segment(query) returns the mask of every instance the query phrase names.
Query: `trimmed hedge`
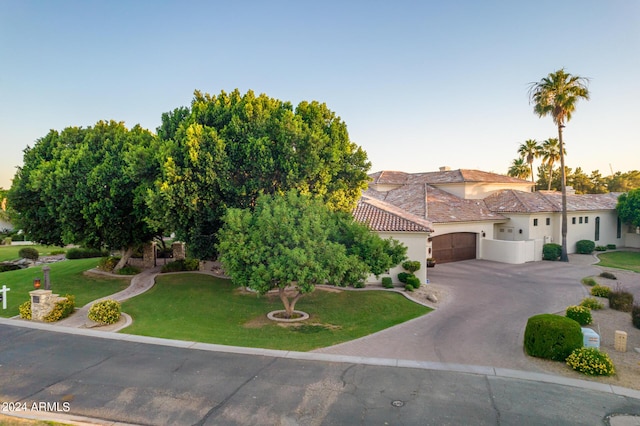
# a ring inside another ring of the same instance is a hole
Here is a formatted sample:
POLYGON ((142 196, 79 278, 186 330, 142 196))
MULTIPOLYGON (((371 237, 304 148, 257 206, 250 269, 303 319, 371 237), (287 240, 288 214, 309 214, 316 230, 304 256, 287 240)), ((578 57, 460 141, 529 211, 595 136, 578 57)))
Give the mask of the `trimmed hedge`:
POLYGON ((383 277, 382 280, 382 286, 385 288, 393 288, 393 285, 391 277, 383 277))
POLYGON ((415 272, 420 269, 421 265, 419 261, 406 261, 402 263, 403 270, 404 269, 408 271, 408 272, 413 274, 415 272))
POLYGON ((557 315, 549 314, 541 314, 529 318, 526 326, 524 338, 524 346, 527 354, 531 356, 559 361, 564 361, 574 350, 583 347, 583 337, 580 325, 575 321, 569 318, 557 315))
POLYGON ((411 285, 414 289, 418 289, 420 287, 421 283, 419 278, 412 275, 412 276, 407 277, 407 281, 406 283, 407 285, 411 285))
POLYGON ((594 251, 595 247, 595 242, 588 240, 581 240, 576 243, 576 252, 579 254, 590 254, 594 251))
POLYGON ((77 259, 90 258, 105 257, 109 256, 109 252, 106 250, 95 249, 85 248, 72 248, 66 251, 66 259, 77 259))
POLYGON ((548 243, 543 245, 543 260, 547 260, 556 261, 561 257, 562 250, 562 246, 558 244, 554 243, 548 243))
POLYGON ((178 260, 168 263, 162 267, 161 272, 172 272, 191 271, 195 271, 199 270, 199 259, 186 258, 188 259, 184 259, 178 260))
POLYGON ((19 250, 18 255, 22 258, 33 260, 33 261, 38 260, 39 256, 39 253, 37 249, 30 247, 24 247, 19 250))
POLYGON ((398 280, 402 283, 407 284, 407 281, 408 277, 413 276, 413 274, 405 272, 400 272, 398 275, 398 280))

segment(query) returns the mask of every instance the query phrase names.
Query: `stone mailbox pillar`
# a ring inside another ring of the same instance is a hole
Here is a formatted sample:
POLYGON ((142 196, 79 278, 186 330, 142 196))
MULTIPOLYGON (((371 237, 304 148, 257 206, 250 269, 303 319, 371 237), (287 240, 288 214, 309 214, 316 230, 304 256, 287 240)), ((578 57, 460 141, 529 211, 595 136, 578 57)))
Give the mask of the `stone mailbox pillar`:
POLYGON ((184 260, 186 256, 185 255, 185 244, 181 242, 173 242, 171 248, 172 246, 173 258, 175 260, 184 260))
POLYGON ((614 347, 616 351, 621 352, 626 352, 627 348, 627 334, 626 332, 617 330, 615 333, 614 347))
POLYGON ((152 268, 156 266, 156 243, 152 242, 144 245, 143 260, 143 268, 152 268))
POLYGON ((35 290, 30 292, 31 304, 32 320, 37 321, 44 321, 44 319, 53 309, 58 299, 59 299, 57 294, 52 294, 52 290, 35 290))

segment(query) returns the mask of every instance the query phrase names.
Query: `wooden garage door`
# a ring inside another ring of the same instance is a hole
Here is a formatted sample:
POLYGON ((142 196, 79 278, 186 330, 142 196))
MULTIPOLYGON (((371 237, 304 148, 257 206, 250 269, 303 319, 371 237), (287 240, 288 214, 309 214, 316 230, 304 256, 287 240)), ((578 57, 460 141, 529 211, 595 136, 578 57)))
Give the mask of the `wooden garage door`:
POLYGON ((476 233, 452 233, 438 236, 432 238, 432 257, 439 263, 443 263, 471 259, 476 259, 476 233))

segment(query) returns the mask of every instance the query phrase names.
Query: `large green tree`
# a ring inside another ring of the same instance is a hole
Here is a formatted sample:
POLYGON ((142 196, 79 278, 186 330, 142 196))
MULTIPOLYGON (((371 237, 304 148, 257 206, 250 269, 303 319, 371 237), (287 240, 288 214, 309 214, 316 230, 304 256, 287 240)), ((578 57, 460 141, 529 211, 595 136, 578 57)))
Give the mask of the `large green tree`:
POLYGON ((579 99, 589 100, 589 93, 586 78, 566 73, 563 68, 550 74, 538 82, 531 83, 529 90, 529 98, 534 107, 534 113, 541 117, 550 115, 557 127, 560 153, 562 184, 562 224, 561 228, 562 242, 561 261, 568 262, 567 245, 567 210, 565 164, 563 134, 565 125, 571 118, 579 99))
POLYGON ((123 250, 124 254, 118 268, 122 267, 130 255, 134 246, 152 239, 157 231, 147 223, 149 212, 145 199, 147 191, 153 184, 159 172, 159 163, 157 159, 156 137, 151 133, 137 125, 129 131, 123 123, 100 121, 93 127, 86 128, 68 127, 61 132, 53 131, 38 141, 33 148, 27 147, 24 152, 23 167, 18 169, 9 194, 9 204, 17 213, 17 225, 37 242, 56 245, 71 244, 81 244, 90 247, 123 250))
POLYGON ((161 178, 155 190, 148 198, 152 206, 165 206, 164 214, 156 217, 157 223, 173 227, 178 237, 185 240, 196 257, 211 257, 215 255, 214 243, 222 215, 227 207, 245 208, 254 206, 259 195, 284 193, 291 189, 317 197, 333 210, 350 212, 368 182, 367 171, 371 168, 364 151, 350 140, 345 123, 324 104, 317 102, 302 102, 294 109, 291 104, 262 94, 257 97, 251 90, 242 95, 237 89, 228 94, 224 92, 214 96, 196 91, 190 109, 180 108, 164 115, 157 135, 167 143, 163 153, 165 160, 161 178))
POLYGON ((276 289, 288 315, 292 315, 297 301, 305 294, 313 291, 316 285, 325 283, 342 286, 361 283, 370 272, 379 274, 396 265, 406 258, 406 247, 394 240, 383 240, 362 224, 354 222, 353 218, 339 212, 331 212, 323 202, 308 195, 299 195, 293 190, 283 195, 263 195, 258 198, 253 209, 229 208, 223 218, 224 224, 219 233, 220 260, 235 284, 248 287, 261 294, 276 289))
POLYGON ((541 148, 537 141, 533 139, 529 139, 519 146, 518 151, 520 155, 526 162, 529 166, 529 170, 531 178, 532 183, 534 183, 533 163, 536 158, 540 157, 541 153, 541 148))
POLYGON ((634 227, 640 227, 640 188, 637 188, 619 196, 616 210, 621 221, 634 227))

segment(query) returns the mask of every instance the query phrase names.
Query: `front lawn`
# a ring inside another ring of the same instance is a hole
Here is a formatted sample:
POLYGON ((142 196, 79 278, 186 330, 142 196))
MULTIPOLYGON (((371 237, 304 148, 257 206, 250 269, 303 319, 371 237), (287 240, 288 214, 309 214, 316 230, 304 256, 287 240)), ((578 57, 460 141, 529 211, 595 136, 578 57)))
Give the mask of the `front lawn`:
POLYGON ((428 313, 431 309, 411 302, 399 294, 379 291, 327 291, 319 289, 302 297, 296 305, 296 309, 310 313, 310 320, 292 325, 284 325, 267 320, 266 315, 270 311, 283 309, 280 299, 275 295, 263 296, 242 292, 228 281, 201 274, 176 274, 157 277, 155 286, 149 291, 123 303, 122 310, 132 316, 134 323, 121 332, 125 333, 227 345, 288 350, 306 351, 355 339, 370 334, 428 313))
MULTIPOLYGON (((70 294, 76 296, 76 306, 80 307, 94 300, 120 291, 129 285, 131 277, 125 277, 116 279, 96 276, 83 275, 83 272, 96 266, 98 262, 97 258, 91 259, 66 260, 50 264, 51 289, 53 293, 61 295, 70 294)), ((19 314, 18 309, 19 305, 29 300, 29 291, 33 291, 33 279, 40 278, 44 286, 42 265, 25 269, 0 273, 0 287, 5 284, 10 290, 7 294, 7 310, 2 310, 0 304, 0 317, 11 317, 19 314)))
POLYGON ((616 251, 617 252, 612 252, 597 254, 600 261, 597 265, 600 266, 617 268, 631 270, 636 272, 640 272, 640 252, 616 251))
POLYGON ((18 252, 23 248, 27 247, 34 248, 38 251, 40 256, 50 255, 54 252, 66 252, 65 248, 54 246, 32 245, 0 245, 0 262, 7 261, 11 261, 20 259, 18 252))

